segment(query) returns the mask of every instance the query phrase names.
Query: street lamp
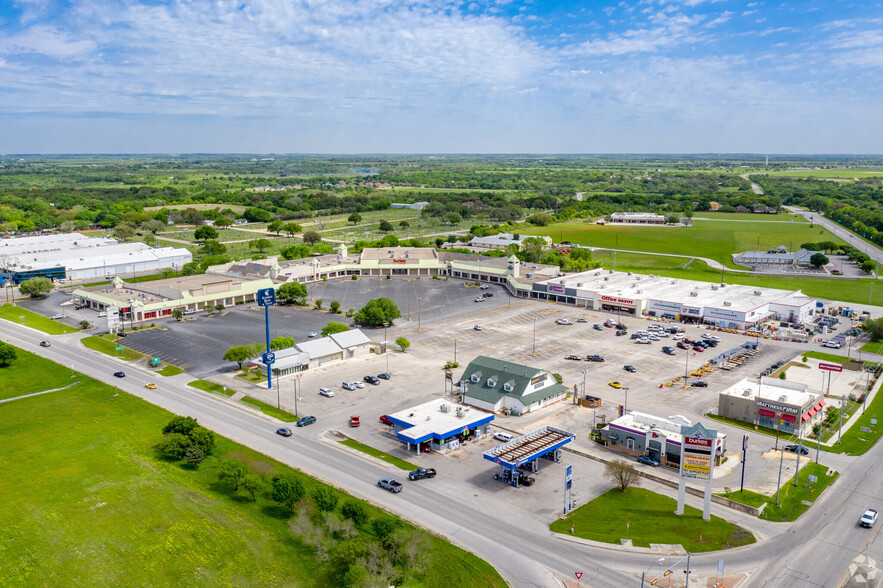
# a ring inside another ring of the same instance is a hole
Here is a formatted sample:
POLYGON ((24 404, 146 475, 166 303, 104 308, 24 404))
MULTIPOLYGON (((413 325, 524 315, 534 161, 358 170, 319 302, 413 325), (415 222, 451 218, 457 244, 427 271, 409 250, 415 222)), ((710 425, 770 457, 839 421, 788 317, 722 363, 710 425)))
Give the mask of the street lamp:
POLYGON ((583 397, 587 397, 586 390, 586 384, 587 368, 584 368, 580 371, 582 371, 583 379, 583 397))
MULTIPOLYGON (((645 576, 647 572, 648 572, 653 568, 655 564, 651 564, 647 569, 646 571, 642 572, 641 587, 643 588, 645 580, 645 576)), ((657 560, 657 564, 661 566, 665 563, 666 559, 665 557, 661 557, 657 560)))
POLYGON ((535 316, 533 319, 533 347, 532 356, 536 357, 536 323, 537 319, 535 316))
POLYGON ((294 386, 295 398, 295 415, 298 416, 297 403, 300 390, 300 385, 302 374, 297 374, 293 382, 294 386))
POLYGON ((389 357, 387 333, 387 328, 389 325, 389 323, 384 323, 384 353, 386 356, 386 373, 389 373, 389 357))
POLYGON ((421 330, 421 323, 420 304, 421 298, 417 296, 418 310, 418 332, 422 331, 421 330))
POLYGON ((627 409, 627 404, 628 392, 629 388, 624 386, 623 390, 625 395, 624 404, 624 414, 628 412, 627 409))

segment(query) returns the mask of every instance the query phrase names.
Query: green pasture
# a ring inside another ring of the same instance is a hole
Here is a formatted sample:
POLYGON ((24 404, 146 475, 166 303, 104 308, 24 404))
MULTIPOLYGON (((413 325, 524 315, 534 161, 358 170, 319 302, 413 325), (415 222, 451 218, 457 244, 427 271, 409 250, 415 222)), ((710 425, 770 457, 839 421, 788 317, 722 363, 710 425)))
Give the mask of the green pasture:
POLYGON ((172 209, 183 210, 191 208, 197 210, 212 210, 216 209, 219 211, 229 209, 238 215, 242 214, 245 210, 247 206, 234 204, 202 203, 197 203, 193 204, 177 204, 161 206, 144 207, 144 211, 157 211, 163 209, 174 210, 172 209))
POLYGON ((39 330, 50 335, 58 335, 68 333, 77 332, 77 328, 34 312, 20 306, 14 306, 7 303, 0 306, 0 318, 39 330))
MULTIPOLYGON (((0 516, 4 529, 0 537, 0 573, 4 586, 94 585, 99 586, 297 586, 320 587, 339 585, 333 563, 319 558, 303 533, 290 525, 292 513, 269 499, 269 481, 276 472, 295 475, 305 487, 306 497, 294 507, 318 525, 323 525, 310 495, 324 484, 226 438, 216 437, 215 452, 196 469, 164 458, 156 451, 163 427, 173 414, 79 374, 80 384, 69 389, 0 405, 0 436, 4 441, 0 487, 0 516), (241 489, 237 492, 218 482, 220 460, 237 459, 265 482, 255 499, 241 489)), ((416 532, 427 558, 424 571, 406 570, 403 585, 440 588, 456 585, 504 587, 500 575, 485 562, 439 538, 399 520, 401 527, 416 532)), ((335 510, 339 516, 342 504, 355 500, 365 509, 369 521, 356 529, 360 540, 375 542, 370 521, 391 516, 384 511, 336 491, 341 498, 335 510)), ((70 377, 68 368, 40 366, 43 377, 70 377)), ((8 380, 0 378, 0 394, 8 394, 8 380)), ((339 540, 331 540, 332 553, 339 540)))
POLYGON ((726 220, 729 221, 761 221, 798 222, 809 223, 802 215, 790 213, 764 214, 746 213, 732 213, 712 211, 696 211, 694 214, 694 219, 726 220))
POLYGON ((44 358, 21 349, 16 349, 17 359, 10 361, 8 365, 0 368, 0 399, 11 398, 64 387, 79 380, 71 367, 64 368, 44 358))
POLYGON ((727 222, 695 220, 692 227, 652 227, 599 225, 580 220, 540 227, 524 228, 520 233, 526 235, 545 235, 561 241, 566 240, 577 244, 595 247, 699 256, 713 259, 728 267, 739 268, 732 260, 732 254, 752 250, 764 250, 784 245, 792 249, 798 248, 802 242, 828 240, 844 243, 826 230, 818 227, 811 227, 806 223, 773 223, 727 222))
POLYGON ((551 530, 559 533, 570 534, 572 524, 575 536, 599 542, 620 544, 622 539, 631 539, 633 545, 639 547, 649 547, 650 543, 682 545, 684 549, 693 553, 720 550, 755 543, 756 539, 750 532, 713 515, 708 522, 702 520, 702 511, 687 505, 682 516, 674 515, 677 505, 676 500, 642 488, 632 487, 625 492, 614 488, 572 511, 567 516, 552 523, 551 530))

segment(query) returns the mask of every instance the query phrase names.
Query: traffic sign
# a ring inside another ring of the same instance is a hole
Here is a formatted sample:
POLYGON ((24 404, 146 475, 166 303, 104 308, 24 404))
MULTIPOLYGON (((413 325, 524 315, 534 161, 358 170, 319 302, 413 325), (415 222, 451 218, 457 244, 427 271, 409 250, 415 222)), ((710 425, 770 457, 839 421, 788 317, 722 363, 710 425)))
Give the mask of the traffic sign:
POLYGON ((837 372, 842 372, 842 366, 838 364, 819 363, 818 367, 822 370, 837 372))
POLYGON ((262 289, 259 289, 257 293, 258 305, 261 306, 272 306, 276 304, 276 293, 275 289, 271 288, 266 288, 262 289))
POLYGON ((815 483, 818 481, 817 476, 811 475, 809 475, 808 478, 809 482, 815 483))
POLYGON ((262 354, 262 362, 266 365, 270 365, 275 362, 275 353, 273 352, 266 352, 262 354))
POLYGON ((116 347, 116 349, 117 351, 124 350, 124 346, 120 346, 116 347))
POLYGON ((582 572, 575 572, 575 576, 578 580, 581 579, 581 578, 583 574, 582 572))

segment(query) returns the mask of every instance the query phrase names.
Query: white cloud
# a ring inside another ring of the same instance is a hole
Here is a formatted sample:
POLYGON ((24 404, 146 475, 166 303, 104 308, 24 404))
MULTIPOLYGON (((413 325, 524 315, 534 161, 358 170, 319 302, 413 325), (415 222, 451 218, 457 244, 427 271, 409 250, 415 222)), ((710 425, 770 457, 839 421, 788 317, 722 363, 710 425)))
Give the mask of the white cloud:
POLYGON ((96 43, 90 39, 73 40, 69 34, 56 28, 43 25, 35 25, 17 34, 9 36, 4 39, 0 39, 0 53, 11 54, 38 54, 54 58, 64 59, 80 57, 93 51, 96 47, 96 43))

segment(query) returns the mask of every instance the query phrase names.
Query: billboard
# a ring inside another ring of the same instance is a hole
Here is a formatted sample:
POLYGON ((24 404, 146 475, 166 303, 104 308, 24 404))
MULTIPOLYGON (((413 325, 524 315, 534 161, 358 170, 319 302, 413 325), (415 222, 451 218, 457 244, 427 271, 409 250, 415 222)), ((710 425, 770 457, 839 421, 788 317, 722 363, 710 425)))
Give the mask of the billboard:
POLYGON ((685 435, 683 439, 682 468, 682 477, 700 480, 709 480, 711 472, 714 446, 715 440, 709 436, 704 435, 701 431, 696 431, 691 435, 685 435))

